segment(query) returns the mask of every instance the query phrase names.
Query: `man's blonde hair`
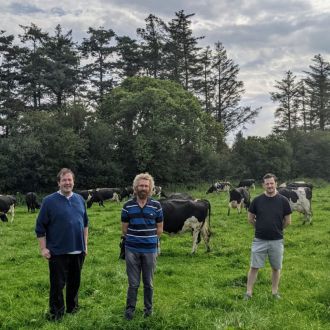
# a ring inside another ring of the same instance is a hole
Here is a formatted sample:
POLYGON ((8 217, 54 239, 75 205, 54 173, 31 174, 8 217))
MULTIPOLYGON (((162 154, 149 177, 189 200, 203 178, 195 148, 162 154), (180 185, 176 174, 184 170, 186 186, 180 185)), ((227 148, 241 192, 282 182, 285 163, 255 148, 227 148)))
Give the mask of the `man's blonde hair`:
POLYGON ((138 184, 139 185, 139 180, 147 180, 149 181, 150 189, 148 195, 151 196, 154 189, 154 180, 152 176, 148 173, 147 172, 145 173, 141 173, 135 176, 135 177, 133 181, 133 188, 135 195, 136 193, 138 184))

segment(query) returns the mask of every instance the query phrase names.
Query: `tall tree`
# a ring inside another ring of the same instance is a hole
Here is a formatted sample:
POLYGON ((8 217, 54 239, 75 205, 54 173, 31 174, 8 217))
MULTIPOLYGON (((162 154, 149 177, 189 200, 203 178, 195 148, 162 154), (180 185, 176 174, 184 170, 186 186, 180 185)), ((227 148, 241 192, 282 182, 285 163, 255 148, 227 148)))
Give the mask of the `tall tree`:
POLYGON ((14 44, 14 35, 5 35, 5 31, 0 31, 0 108, 0 135, 8 137, 11 133, 19 114, 24 108, 24 104, 19 98, 20 60, 22 50, 20 47, 14 44))
POLYGON ((76 46, 72 39, 72 32, 70 29, 67 33, 63 33, 61 25, 57 25, 55 29, 55 34, 47 39, 43 46, 42 81, 44 86, 50 97, 55 103, 57 107, 61 107, 67 101, 75 95, 76 89, 80 83, 79 66, 80 60, 76 46))
POLYGON ((27 105, 31 103, 34 109, 35 109, 41 106, 41 102, 43 91, 42 80, 41 76, 42 70, 42 46, 44 42, 48 39, 48 33, 44 32, 33 23, 29 26, 20 25, 24 32, 22 35, 19 35, 22 43, 28 45, 24 54, 24 57, 22 57, 21 80, 23 97, 27 105))
POLYGON ((273 130, 277 133, 286 132, 290 132, 294 129, 298 129, 298 109, 299 91, 298 86, 295 80, 296 78, 290 70, 289 70, 281 81, 276 81, 274 86, 277 91, 270 93, 272 101, 280 104, 276 109, 275 114, 276 121, 273 130))
POLYGON ((226 50, 221 42, 216 42, 212 62, 212 66, 214 74, 214 95, 215 95, 212 112, 218 122, 224 126, 225 133, 227 134, 231 131, 237 130, 238 128, 243 126, 249 122, 253 122, 260 109, 253 109, 248 106, 244 107, 239 105, 244 91, 244 83, 238 79, 239 70, 239 66, 234 63, 232 59, 228 58, 226 50))
POLYGON ((127 36, 116 37, 117 43, 117 48, 116 46, 117 54, 119 57, 116 62, 116 67, 119 71, 119 75, 122 79, 139 75, 141 70, 143 66, 142 52, 140 46, 137 41, 127 36))
POLYGON ((157 78, 160 77, 163 70, 162 62, 164 45, 166 36, 166 24, 159 18, 154 15, 150 14, 145 20, 146 24, 146 28, 138 28, 137 33, 143 40, 142 44, 143 64, 144 68, 146 71, 147 75, 157 78))
POLYGON ((330 128, 330 63, 324 60, 324 58, 319 54, 314 56, 312 60, 314 63, 314 65, 309 65, 310 71, 304 71, 307 75, 305 82, 307 86, 307 92, 309 96, 311 109, 311 118, 315 118, 316 124, 318 129, 323 130, 330 128))
POLYGON ((80 48, 84 57, 93 61, 85 65, 84 69, 93 88, 88 94, 88 98, 94 101, 98 104, 103 100, 105 93, 109 92, 113 87, 115 82, 114 80, 113 73, 114 63, 110 60, 116 49, 112 42, 113 42, 115 35, 114 31, 111 29, 106 30, 102 26, 97 29, 89 27, 87 33, 89 34, 89 38, 84 38, 80 48))
POLYGON ((196 14, 185 14, 183 10, 180 11, 175 13, 176 17, 169 22, 167 26, 169 37, 168 35, 168 40, 164 48, 165 54, 166 69, 168 70, 166 77, 183 85, 185 89, 193 90, 195 82, 194 80, 198 78, 201 71, 201 67, 199 61, 198 52, 200 48, 197 46, 198 40, 199 40, 205 37, 194 37, 191 27, 191 22, 190 18, 196 14))

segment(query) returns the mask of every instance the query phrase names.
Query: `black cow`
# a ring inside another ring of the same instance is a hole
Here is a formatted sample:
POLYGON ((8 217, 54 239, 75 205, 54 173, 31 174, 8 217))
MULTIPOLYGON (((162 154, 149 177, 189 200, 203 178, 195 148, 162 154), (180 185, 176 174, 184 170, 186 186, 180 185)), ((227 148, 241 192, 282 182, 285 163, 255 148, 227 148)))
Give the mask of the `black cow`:
POLYGON ((250 194, 248 189, 243 187, 232 189, 229 193, 228 215, 229 217, 230 213, 230 209, 235 207, 238 211, 238 213, 241 213, 241 210, 243 206, 247 209, 249 208, 250 204, 250 194))
POLYGON ((40 208, 40 204, 37 201, 37 197, 36 193, 32 192, 28 192, 25 197, 26 203, 28 210, 28 212, 35 212, 35 209, 39 209, 40 208))
POLYGON ((10 212, 11 214, 11 222, 13 222, 14 218, 15 209, 15 205, 16 199, 9 195, 0 195, 0 219, 4 222, 8 222, 7 213, 10 212))
POLYGON ((168 196, 164 196, 168 199, 181 199, 190 200, 194 200, 194 198, 190 195, 186 193, 185 193, 175 192, 177 193, 172 193, 168 196))
POLYGON ((230 182, 222 182, 218 181, 220 182, 216 182, 213 184, 211 186, 207 191, 206 194, 214 192, 228 192, 231 186, 230 182))
POLYGON ((312 190, 308 187, 300 187, 296 189, 292 188, 284 188, 280 187, 282 188, 278 188, 278 192, 282 195, 288 198, 292 211, 296 211, 300 213, 304 214, 305 218, 303 222, 304 225, 307 221, 310 225, 312 222, 312 211, 311 206, 312 194, 312 190))
POLYGON ((173 199, 161 199, 160 201, 164 216, 164 232, 176 234, 188 231, 192 231, 193 235, 193 240, 192 253, 196 253, 197 246, 201 239, 201 234, 206 245, 207 251, 210 251, 209 242, 211 233, 210 232, 210 228, 211 206, 208 200, 173 199))
POLYGON ((239 182, 238 187, 243 187, 248 189, 252 187, 255 191, 255 180, 253 179, 244 179, 239 182))
POLYGON ((94 190, 90 189, 88 190, 75 190, 76 193, 82 196, 85 201, 87 202, 91 199, 92 195, 92 191, 94 190))
POLYGON ((87 207, 90 208, 94 202, 98 202, 99 206, 103 206, 104 208, 104 203, 102 203, 106 200, 114 200, 118 202, 120 201, 120 195, 121 189, 119 188, 98 188, 94 190, 92 190, 90 199, 87 203, 87 207))

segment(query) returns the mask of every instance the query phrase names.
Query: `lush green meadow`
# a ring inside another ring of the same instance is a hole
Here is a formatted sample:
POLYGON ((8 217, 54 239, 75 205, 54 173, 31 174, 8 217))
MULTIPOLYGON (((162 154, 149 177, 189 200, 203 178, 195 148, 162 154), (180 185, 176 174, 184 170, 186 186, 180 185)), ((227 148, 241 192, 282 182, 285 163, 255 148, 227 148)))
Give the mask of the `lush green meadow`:
MULTIPOLYGON (((127 282, 124 262, 119 260, 120 218, 121 204, 107 202, 105 209, 95 205, 89 210, 90 226, 89 253, 85 261, 80 297, 81 310, 76 315, 66 315, 61 322, 53 323, 45 320, 44 315, 48 306, 48 263, 40 257, 37 242, 34 233, 35 214, 28 214, 24 206, 17 207, 14 223, 0 223, 0 329, 7 329, 330 329, 330 277, 329 222, 330 208, 329 204, 330 186, 316 187, 313 193, 313 225, 301 225, 302 217, 294 212, 292 225, 286 229, 285 240, 286 249, 280 289, 283 300, 273 301, 271 294, 270 270, 269 263, 259 274, 252 301, 243 301, 253 230, 246 220, 246 211, 239 215, 234 211, 227 217, 227 197, 224 193, 205 195, 206 187, 188 193, 196 197, 210 199, 212 206, 212 226, 211 252, 206 254, 203 242, 199 245, 196 255, 191 256, 192 238, 190 234, 172 237, 164 234, 154 282, 154 315, 147 319, 143 319, 143 291, 141 287, 135 320, 129 322, 123 319, 127 282)), ((262 189, 257 189, 251 196, 258 194, 262 189)))

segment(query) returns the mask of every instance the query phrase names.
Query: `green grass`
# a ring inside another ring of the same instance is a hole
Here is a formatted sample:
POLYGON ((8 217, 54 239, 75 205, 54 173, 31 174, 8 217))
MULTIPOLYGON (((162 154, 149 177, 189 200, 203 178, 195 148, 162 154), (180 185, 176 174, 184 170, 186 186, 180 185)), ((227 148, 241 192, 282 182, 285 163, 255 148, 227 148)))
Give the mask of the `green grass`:
MULTIPOLYGON (((206 254, 203 242, 199 245, 196 255, 191 256, 192 238, 188 233, 178 236, 163 235, 161 250, 154 281, 154 315, 147 319, 143 319, 143 291, 140 287, 136 316, 132 322, 123 320, 127 282, 124 262, 119 260, 120 218, 121 204, 107 203, 105 209, 95 205, 89 210, 90 224, 89 254, 84 265, 80 297, 81 310, 75 316, 68 315, 60 322, 55 324, 45 320, 44 315, 48 306, 48 264, 40 256, 34 233, 35 214, 28 214, 24 207, 17 207, 14 224, 0 222, 0 329, 7 329, 330 329, 330 295, 329 202, 330 186, 323 186, 313 191, 313 225, 301 225, 302 217, 294 212, 292 225, 286 230, 285 241, 286 248, 280 289, 283 299, 275 302, 271 296, 270 268, 268 264, 259 274, 252 301, 243 301, 253 233, 252 227, 247 223, 245 210, 240 216, 234 211, 227 217, 227 201, 225 193, 205 195, 206 187, 189 192, 194 196, 210 199, 212 206, 211 226, 213 234, 211 238, 211 252, 206 254)), ((260 189, 251 195, 260 193, 260 189)))

